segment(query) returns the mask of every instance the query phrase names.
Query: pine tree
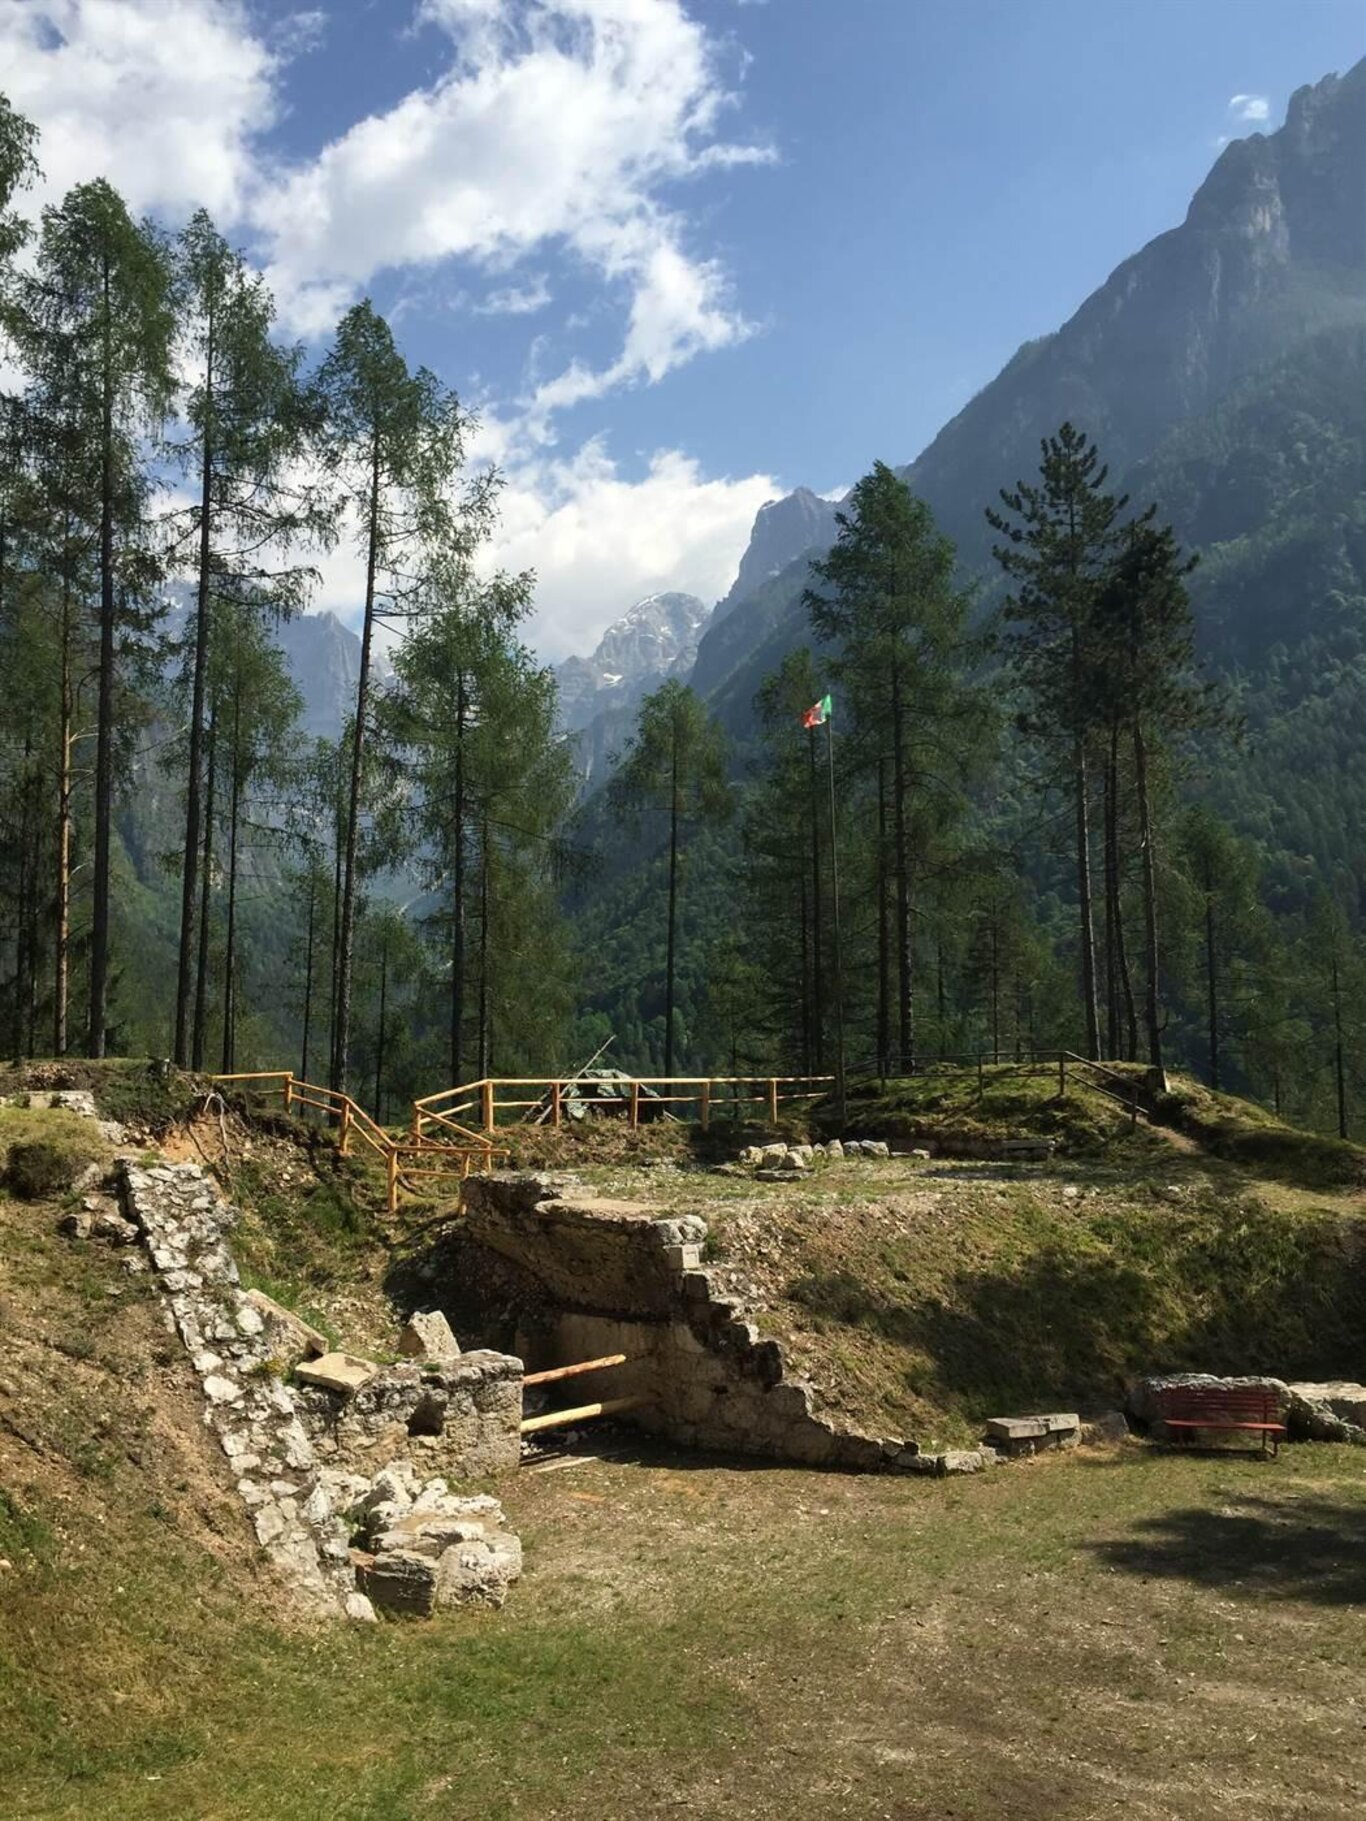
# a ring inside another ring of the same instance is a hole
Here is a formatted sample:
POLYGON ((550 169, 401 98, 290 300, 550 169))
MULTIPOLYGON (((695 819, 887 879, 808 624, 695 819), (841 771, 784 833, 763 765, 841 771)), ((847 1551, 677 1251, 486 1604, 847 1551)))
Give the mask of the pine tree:
POLYGON ((748 919, 750 943, 767 1002, 763 1023, 781 1057, 799 1058, 801 1073, 814 1074, 822 1068, 825 1030, 831 1009, 828 992, 834 973, 826 951, 830 920, 823 914, 828 890, 829 831, 825 766, 813 753, 817 730, 802 728, 802 714, 826 692, 810 650, 799 647, 761 687, 754 701, 763 733, 763 756, 759 773, 746 798, 743 818, 746 884, 754 914, 748 919))
POLYGON ((206 733, 206 700, 210 622, 215 599, 253 597, 280 613, 300 606, 309 571, 285 563, 291 544, 303 535, 324 540, 330 528, 312 500, 289 480, 294 466, 304 452, 309 427, 298 377, 300 350, 277 347, 271 339, 273 303, 263 282, 226 243, 201 209, 178 237, 175 250, 181 345, 193 376, 182 414, 187 433, 169 451, 194 478, 197 500, 172 518, 173 543, 192 555, 196 598, 188 638, 190 683, 180 932, 173 1029, 173 1055, 182 1066, 188 1059, 206 733))
POLYGON ((167 251, 153 229, 134 223, 117 193, 102 178, 73 189, 60 206, 44 211, 35 277, 26 288, 22 345, 45 415, 59 417, 75 427, 96 476, 90 528, 96 547, 99 639, 88 1045, 91 1056, 104 1055, 109 1016, 111 859, 119 676, 127 630, 134 626, 157 573, 145 519, 148 482, 143 437, 158 425, 173 395, 171 283, 167 251))
POLYGON ((1105 492, 1108 473, 1093 442, 1066 422, 1055 435, 1042 441, 1039 483, 1022 482, 1000 494, 1004 512, 988 508, 988 522, 1004 541, 994 547, 994 556, 1014 586, 1006 604, 1010 657, 1030 702, 1029 728, 1044 745, 1055 750, 1067 766, 1073 803, 1079 958, 1087 1054, 1097 1059, 1101 1052, 1092 882, 1090 747, 1098 725, 1096 627, 1099 598, 1109 576, 1126 499, 1105 492))
POLYGON ((486 583, 447 573, 436 603, 425 610, 395 656, 396 686, 382 706, 379 729, 412 788, 393 793, 408 827, 390 853, 420 851, 439 904, 430 924, 442 932, 447 984, 447 1065, 453 1083, 465 1078, 471 1010, 474 1014, 476 1075, 488 1074, 498 1026, 514 1049, 537 1027, 553 1048, 556 1022, 567 1010, 561 995, 565 966, 555 894, 559 826, 568 814, 573 792, 572 761, 557 734, 554 682, 515 636, 531 605, 531 577, 499 575, 486 583))
MULTIPOLYGON (((853 490, 838 517, 839 537, 827 557, 810 565, 818 584, 803 597, 817 634, 835 647, 831 668, 845 688, 867 774, 876 786, 880 862, 879 923, 883 927, 890 884, 893 916, 890 971, 895 977, 896 1028, 902 1068, 915 1070, 917 1053, 916 1006, 917 999, 916 932, 924 857, 938 827, 961 810, 961 776, 982 750, 991 730, 986 699, 967 677, 975 655, 967 634, 967 598, 954 581, 954 547, 936 528, 928 507, 884 464, 878 462, 853 490)), ((888 968, 880 967, 878 1031, 890 1027, 888 968)), ((880 1066, 886 1067, 885 1038, 879 1035, 880 1066)))
POLYGON ((376 619, 406 612, 425 583, 433 560, 458 564, 487 523, 492 486, 475 484, 459 502, 454 494, 467 423, 455 399, 425 370, 410 372, 388 326, 367 300, 346 313, 318 376, 317 393, 327 467, 336 485, 336 506, 352 525, 364 572, 362 642, 342 851, 336 999, 330 1079, 335 1088, 346 1088, 350 1034, 352 955, 360 873, 360 841, 367 744, 371 719, 371 667, 376 619))
POLYGON ((1194 628, 1186 580, 1196 561, 1183 555, 1170 527, 1155 524, 1155 506, 1126 526, 1097 600, 1096 646, 1100 659, 1096 689, 1110 722, 1124 725, 1131 743, 1142 882, 1145 965, 1144 1013, 1149 1063, 1155 1082, 1164 1087, 1163 1018, 1158 917, 1158 824, 1154 761, 1181 736, 1216 719, 1213 698, 1195 679, 1194 628))
POLYGON ((227 1074, 237 1067, 236 1041, 242 1005, 239 906, 245 847, 267 844, 277 848, 283 839, 282 817, 264 794, 271 785, 287 789, 293 781, 294 729, 301 710, 301 698, 285 670, 283 657, 257 602, 244 605, 220 600, 215 605, 207 655, 206 702, 220 737, 216 759, 222 787, 226 914, 223 948, 221 1019, 221 1069, 227 1074))
POLYGON ((674 1073, 678 906, 680 893, 680 866, 688 824, 721 822, 733 812, 733 798, 726 772, 726 750, 723 732, 690 687, 672 679, 646 698, 639 708, 635 732, 611 784, 612 801, 628 813, 657 812, 668 816, 668 876, 665 971, 664 1078, 674 1073))

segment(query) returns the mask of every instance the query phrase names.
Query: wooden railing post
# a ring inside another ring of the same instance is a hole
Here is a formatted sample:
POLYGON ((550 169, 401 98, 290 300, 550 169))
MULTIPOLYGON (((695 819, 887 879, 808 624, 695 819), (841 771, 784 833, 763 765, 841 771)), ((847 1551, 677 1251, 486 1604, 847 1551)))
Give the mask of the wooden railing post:
POLYGON ((347 1098, 342 1101, 338 1146, 339 1154, 343 1156, 349 1155, 349 1141, 351 1118, 351 1103, 347 1098))
POLYGON ((562 1122, 562 1083, 557 1079, 551 1083, 551 1115, 553 1128, 559 1128, 562 1122))
POLYGON ((640 1084, 636 1079, 631 1082, 630 1095, 629 1123, 632 1130, 637 1129, 639 1124, 640 1084))
POLYGON ((768 1112, 770 1124, 776 1125, 778 1117, 778 1084, 776 1078, 769 1078, 767 1088, 768 1112))
POLYGON ((387 1177, 387 1208, 391 1216, 397 1212, 398 1178, 398 1146, 393 1146, 388 1150, 386 1159, 387 1177))
POLYGON ((283 1091, 284 1095, 284 1106, 287 1115, 291 1109, 293 1094, 293 1076, 292 1071, 285 1076, 283 1091))
POLYGON ((699 1122, 702 1130, 707 1130, 709 1126, 711 1085, 710 1079, 702 1081, 699 1097, 699 1122))
POLYGON ((492 1132, 495 1127, 494 1082, 489 1079, 481 1083, 481 1110, 483 1129, 487 1132, 492 1132))

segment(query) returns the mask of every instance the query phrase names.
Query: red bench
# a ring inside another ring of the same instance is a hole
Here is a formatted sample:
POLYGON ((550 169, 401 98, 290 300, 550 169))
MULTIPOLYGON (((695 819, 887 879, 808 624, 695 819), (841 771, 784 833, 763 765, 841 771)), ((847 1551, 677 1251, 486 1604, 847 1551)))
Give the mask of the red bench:
POLYGON ((1260 1453, 1276 1455, 1287 1427, 1281 1420, 1280 1393, 1272 1388, 1185 1385, 1164 1387, 1158 1392, 1157 1413, 1171 1440, 1195 1439, 1197 1432, 1239 1433, 1243 1431, 1260 1435, 1260 1453))

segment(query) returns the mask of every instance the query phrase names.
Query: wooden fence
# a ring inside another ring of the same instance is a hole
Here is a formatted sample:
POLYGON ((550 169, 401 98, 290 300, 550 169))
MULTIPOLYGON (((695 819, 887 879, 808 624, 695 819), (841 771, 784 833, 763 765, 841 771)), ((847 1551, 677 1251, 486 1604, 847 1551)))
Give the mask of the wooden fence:
POLYGON ((350 1155, 355 1142, 378 1155, 385 1169, 387 1206, 390 1213, 396 1212, 399 1189, 423 1178, 464 1177, 486 1171, 508 1154, 479 1132, 472 1131, 449 1118, 439 1119, 440 1137, 415 1130, 396 1137, 378 1124, 350 1095, 296 1078, 291 1070, 214 1075, 215 1082, 269 1095, 279 1091, 287 1114, 297 1108, 315 1109, 336 1122, 338 1149, 343 1156, 350 1155))
POLYGON ((601 1111, 621 1108, 633 1129, 651 1109, 690 1108, 704 1130, 717 1108, 761 1107, 771 1123, 777 1121, 780 1105, 821 1098, 835 1086, 833 1075, 777 1077, 697 1077, 693 1076, 609 1078, 559 1077, 487 1078, 427 1096, 413 1103, 412 1132, 415 1138, 450 1125, 457 1114, 473 1120, 484 1134, 497 1130, 501 1114, 519 1118, 538 1111, 550 1125, 559 1127, 568 1115, 566 1109, 576 1095, 584 1107, 601 1111))
MULTIPOLYGON (((349 1095, 296 1078, 291 1070, 215 1075, 216 1081, 258 1092, 280 1093, 285 1110, 312 1108, 336 1122, 339 1151, 347 1156, 354 1141, 374 1152, 384 1163, 389 1211, 396 1211, 399 1187, 417 1180, 484 1173, 509 1154, 489 1138, 500 1126, 535 1113, 543 1123, 561 1127, 576 1093, 586 1109, 621 1111, 634 1130, 649 1111, 689 1108, 704 1130, 718 1108, 758 1107, 772 1125, 783 1105, 819 1099, 833 1089, 836 1078, 826 1075, 750 1077, 553 1077, 485 1078, 414 1100, 408 1132, 397 1136, 382 1127, 349 1095)), ((983 1087, 988 1076, 1056 1074, 1059 1097, 1067 1095, 1069 1074, 1122 1105, 1133 1123, 1151 1116, 1149 1089, 1145 1080, 1066 1050, 1009 1061, 988 1061, 985 1056, 918 1058, 912 1073, 921 1075, 936 1068, 975 1069, 983 1087)), ((872 1066, 857 1073, 876 1078, 881 1071, 872 1066)))

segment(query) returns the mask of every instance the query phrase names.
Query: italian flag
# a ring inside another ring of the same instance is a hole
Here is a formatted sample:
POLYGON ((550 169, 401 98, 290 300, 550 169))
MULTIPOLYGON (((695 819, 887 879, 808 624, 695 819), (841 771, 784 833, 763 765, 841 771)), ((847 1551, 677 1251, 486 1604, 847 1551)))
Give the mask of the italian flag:
POLYGON ((832 716, 832 697, 827 693, 819 701, 803 712, 800 725, 808 729, 823 726, 832 716))

